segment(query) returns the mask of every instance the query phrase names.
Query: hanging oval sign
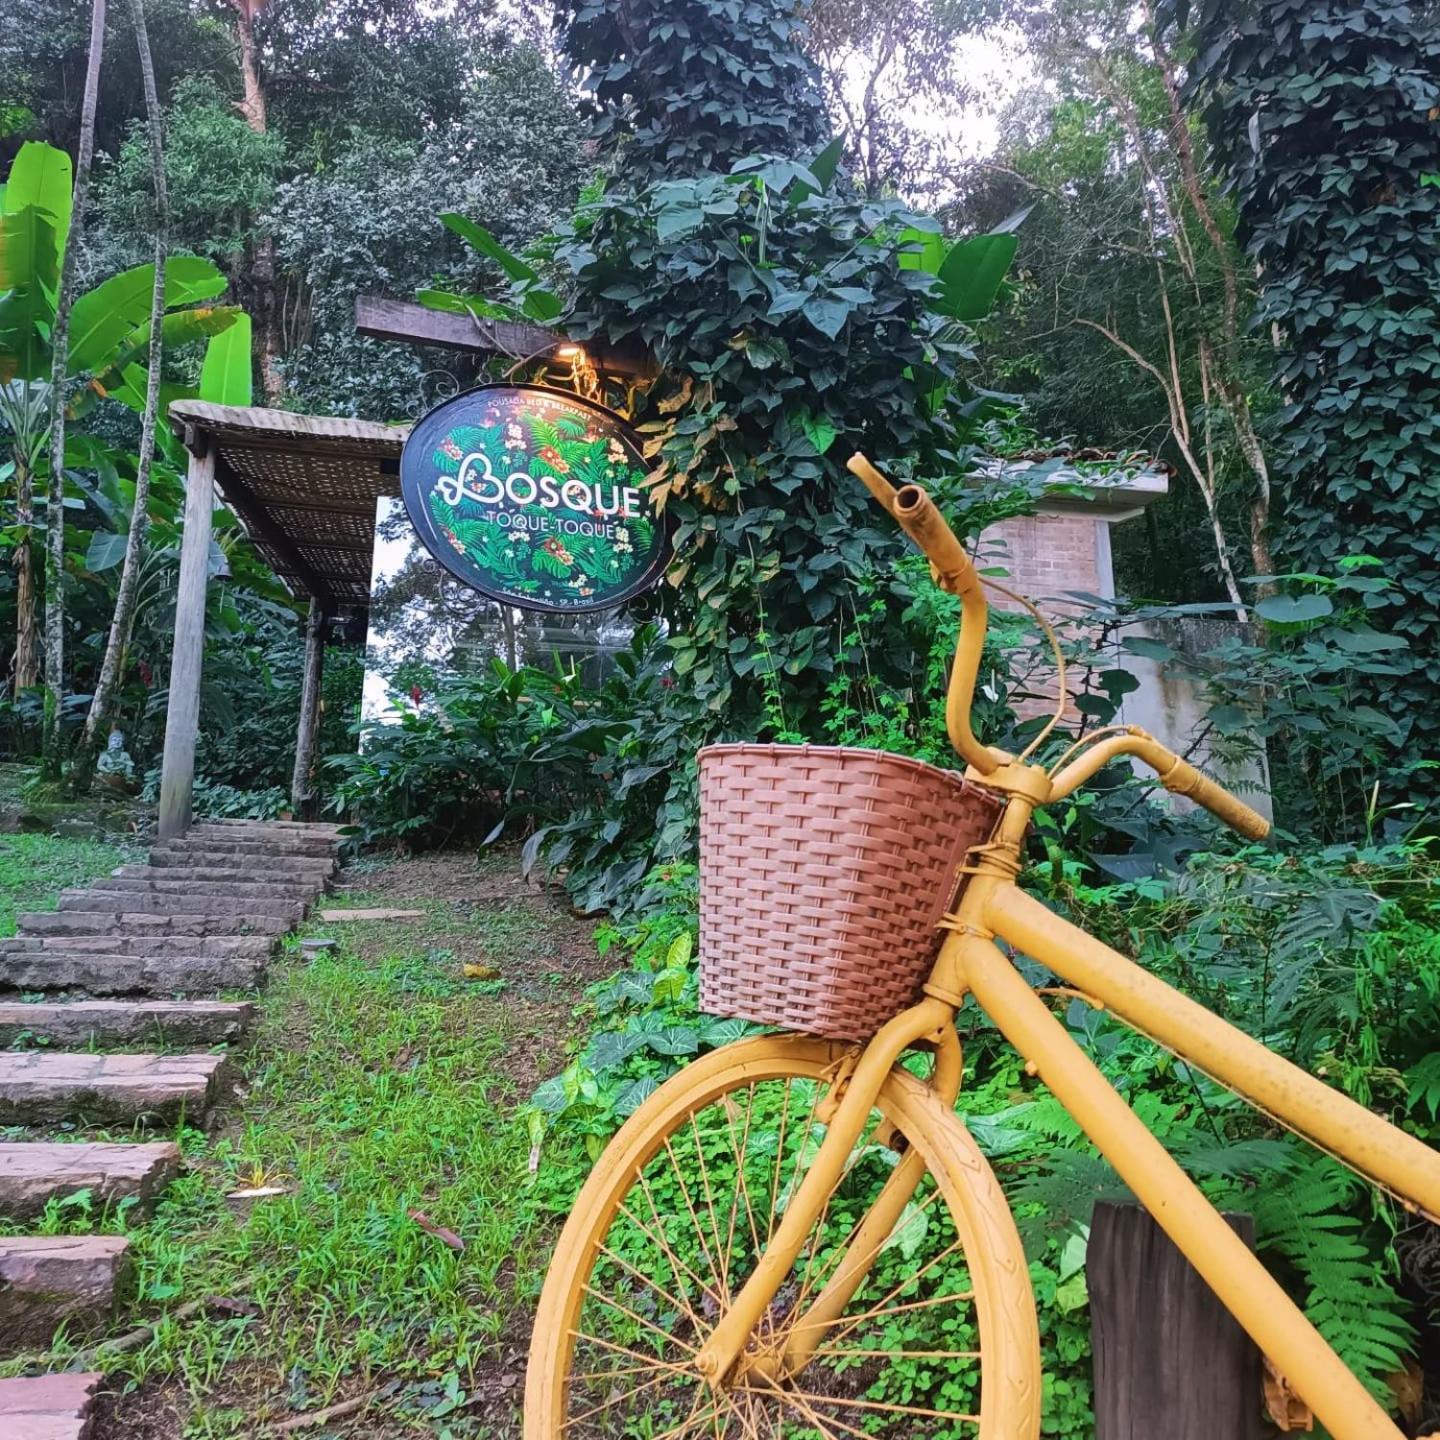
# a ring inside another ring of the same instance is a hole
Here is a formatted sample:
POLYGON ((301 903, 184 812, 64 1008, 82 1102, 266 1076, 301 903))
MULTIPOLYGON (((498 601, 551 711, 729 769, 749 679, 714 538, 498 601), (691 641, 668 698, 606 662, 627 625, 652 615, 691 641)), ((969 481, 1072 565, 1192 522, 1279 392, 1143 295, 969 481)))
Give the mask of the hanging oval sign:
POLYGON ((592 611, 620 605, 657 582, 669 558, 669 530, 643 482, 648 469, 632 431, 614 411, 567 393, 537 385, 486 385, 458 395, 426 414, 413 428, 400 457, 401 488, 408 515, 426 548, 456 577, 492 599, 528 609, 570 612, 592 611))

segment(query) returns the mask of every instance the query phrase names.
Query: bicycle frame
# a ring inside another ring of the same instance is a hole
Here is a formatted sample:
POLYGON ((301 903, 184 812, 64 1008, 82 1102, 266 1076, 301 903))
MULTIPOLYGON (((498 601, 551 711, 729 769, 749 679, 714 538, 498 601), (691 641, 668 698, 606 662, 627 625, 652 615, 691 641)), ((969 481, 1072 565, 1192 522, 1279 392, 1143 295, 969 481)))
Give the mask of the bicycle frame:
MULTIPOLYGON (((953 1024, 957 1011, 971 996, 1040 1077, 1242 1326, 1337 1440, 1401 1440, 1399 1431, 1263 1266, 1102 1075, 995 941, 999 940, 1045 965, 1097 1008, 1104 1008, 1431 1219, 1440 1221, 1440 1154, 1289 1063, 1026 895, 1017 885, 1024 837, 1035 809, 1074 790, 1114 758, 1131 754, 1153 768, 1166 788, 1188 795, 1244 834, 1261 839, 1269 823, 1145 732, 1128 726, 1082 740, 1051 770, 980 744, 968 720, 987 619, 981 583, 963 549, 924 493, 913 486, 897 491, 859 455, 849 465, 929 557, 936 582, 962 599, 962 623, 947 701, 947 726, 956 748, 969 762, 968 778, 1007 796, 1007 806, 990 842, 972 851, 956 907, 941 923, 946 933, 921 1002, 892 1020, 836 1069, 826 1106, 827 1134, 755 1268, 693 1362, 712 1384, 721 1385, 744 1353, 745 1371, 779 1383, 803 1370, 825 1330, 849 1303, 912 1196, 924 1168, 913 1155, 903 1156, 820 1293, 769 1351, 754 1341, 761 1318, 785 1281, 866 1126, 887 1072, 908 1049, 924 1044, 937 1050, 931 1084, 949 1104, 959 1093, 961 1065, 953 1024)), ((1025 1383, 1026 1358, 1001 1351, 993 1384, 1025 1383)))
MULTIPOLYGON (((1266 1269, 1126 1104, 995 942, 999 939, 1047 966, 1092 1003, 1111 1012, 1434 1220, 1440 1213, 1440 1154, 1321 1083, 1041 905, 1015 885, 1019 846, 1033 806, 1013 797, 993 844, 982 848, 956 910, 943 922, 948 930, 922 1001, 887 1024, 834 1078, 828 1133, 763 1256, 695 1362, 716 1380, 730 1371, 793 1265, 867 1122, 886 1072, 907 1049, 922 1043, 937 1048, 934 1087, 952 1103, 959 1090, 959 1056, 953 1028, 955 1013, 970 995, 1055 1095, 1238 1321, 1338 1440, 1399 1440, 1400 1433, 1266 1269)), ((923 1168, 908 1155, 896 1168, 823 1290, 790 1329, 780 1353, 746 1356, 747 1367, 780 1380, 800 1373, 829 1323, 844 1310, 912 1196, 923 1168)))

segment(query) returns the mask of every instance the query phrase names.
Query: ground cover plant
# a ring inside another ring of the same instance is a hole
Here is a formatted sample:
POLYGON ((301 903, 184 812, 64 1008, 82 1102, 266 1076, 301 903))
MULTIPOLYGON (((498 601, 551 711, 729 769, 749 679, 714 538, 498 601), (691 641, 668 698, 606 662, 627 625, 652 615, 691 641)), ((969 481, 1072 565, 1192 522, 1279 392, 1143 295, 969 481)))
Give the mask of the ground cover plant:
POLYGON ((133 846, 40 833, 0 835, 0 937, 15 934, 17 913, 54 908, 60 889, 82 886, 135 857, 133 846))
MULTIPOLYGON (((342 905, 404 904, 425 914, 409 923, 349 922, 308 928, 338 939, 336 948, 305 959, 295 947, 277 967, 240 1094, 210 1132, 178 1130, 188 1167, 149 1218, 93 1210, 84 1194, 50 1208, 40 1232, 130 1234, 137 1253, 137 1287, 114 1332, 154 1323, 153 1338, 105 1363, 116 1392, 139 1385, 139 1395, 115 1400, 110 1435, 251 1436, 262 1423, 362 1395, 375 1395, 375 1413, 353 1435, 475 1436, 510 1433, 490 1413, 516 1400, 526 1334, 525 1308, 538 1286, 548 1238, 524 1192, 530 1142, 514 1111, 560 1053, 574 992, 602 972, 589 927, 522 884, 512 854, 479 867, 471 856, 446 856, 372 867, 342 905)), ((58 878, 56 862, 33 847, 25 885, 58 878)), ((62 1364, 91 1342, 60 1336, 53 1357, 62 1364)))

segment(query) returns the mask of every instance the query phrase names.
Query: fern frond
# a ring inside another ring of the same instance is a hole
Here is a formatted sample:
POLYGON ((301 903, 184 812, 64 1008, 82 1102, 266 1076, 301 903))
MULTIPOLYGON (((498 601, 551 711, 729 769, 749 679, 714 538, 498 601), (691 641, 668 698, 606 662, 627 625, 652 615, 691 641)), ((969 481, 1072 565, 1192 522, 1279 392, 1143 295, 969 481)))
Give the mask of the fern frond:
POLYGON ((1009 1190, 1025 1252, 1033 1259, 1042 1254, 1047 1240, 1073 1233, 1089 1224, 1094 1205, 1100 1201, 1132 1198, 1129 1189, 1105 1160, 1093 1154, 1077 1150, 1057 1150, 1049 1159, 1045 1169, 1027 1172, 1009 1190))
POLYGON ((1359 1180, 1327 1157, 1311 1157, 1290 1175, 1258 1190, 1252 1198, 1259 1247, 1282 1256, 1294 1266, 1306 1288, 1305 1312, 1327 1342, 1380 1401, 1389 1399, 1387 1377, 1401 1367, 1412 1346, 1415 1332, 1407 1317, 1408 1305, 1387 1276, 1383 1251, 1367 1242, 1364 1221, 1354 1213, 1359 1180))
POLYGON ((1200 1179, 1254 1179, 1264 1176, 1290 1174, 1303 1158, 1297 1147, 1289 1141, 1260 1138, 1223 1143, 1207 1142, 1197 1136, 1195 1141, 1176 1150, 1176 1159, 1189 1174, 1200 1179))

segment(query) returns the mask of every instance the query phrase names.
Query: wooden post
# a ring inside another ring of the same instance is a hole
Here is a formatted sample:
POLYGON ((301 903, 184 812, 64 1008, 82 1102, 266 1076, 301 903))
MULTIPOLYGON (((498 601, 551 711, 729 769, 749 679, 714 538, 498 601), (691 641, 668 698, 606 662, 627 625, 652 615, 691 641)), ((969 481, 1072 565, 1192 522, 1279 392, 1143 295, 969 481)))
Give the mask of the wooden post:
POLYGON ((306 631, 306 645, 300 711, 298 722, 291 795, 292 809, 296 819, 312 818, 309 813, 312 797, 311 777, 319 720, 324 651, 325 611, 320 600, 312 595, 310 600, 306 631))
POLYGON ((198 729, 207 586, 214 503, 215 450, 203 439, 190 453, 187 474, 180 567, 176 598, 175 626, 163 752, 158 836, 163 840, 182 836, 190 824, 196 746, 198 729))
MULTIPOLYGON (((1256 1440, 1273 1432, 1263 1423, 1260 1352, 1150 1215, 1136 1205, 1097 1204, 1088 1243, 1086 1273, 1092 1321, 1096 1440, 1256 1440)), ((1227 1215, 1230 1226, 1253 1246, 1253 1222, 1249 1216, 1227 1215)))

